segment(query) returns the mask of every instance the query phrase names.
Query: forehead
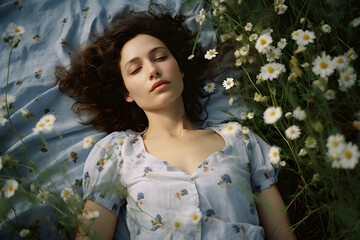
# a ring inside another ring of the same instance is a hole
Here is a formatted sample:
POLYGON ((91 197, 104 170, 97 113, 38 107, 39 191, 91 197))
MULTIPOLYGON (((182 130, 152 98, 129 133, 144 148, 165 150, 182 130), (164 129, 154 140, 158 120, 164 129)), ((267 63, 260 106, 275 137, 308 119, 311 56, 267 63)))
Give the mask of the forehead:
POLYGON ((150 35, 144 34, 139 34, 125 43, 121 51, 120 55, 121 59, 120 63, 124 64, 129 60, 135 57, 142 57, 143 55, 147 55, 153 48, 162 47, 166 49, 167 49, 166 45, 159 39, 150 35))

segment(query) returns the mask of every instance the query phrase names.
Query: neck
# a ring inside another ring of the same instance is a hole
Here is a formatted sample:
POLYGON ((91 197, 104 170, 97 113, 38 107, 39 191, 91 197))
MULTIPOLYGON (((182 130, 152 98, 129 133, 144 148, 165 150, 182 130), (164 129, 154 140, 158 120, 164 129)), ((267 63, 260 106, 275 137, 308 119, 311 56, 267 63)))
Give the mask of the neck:
POLYGON ((191 121, 190 119, 186 117, 186 114, 182 98, 180 98, 172 104, 170 104, 164 108, 158 110, 148 111, 144 111, 148 119, 149 124, 147 129, 142 136, 144 140, 166 135, 169 136, 174 136, 176 137, 181 135, 185 129, 186 130, 198 129, 191 121))

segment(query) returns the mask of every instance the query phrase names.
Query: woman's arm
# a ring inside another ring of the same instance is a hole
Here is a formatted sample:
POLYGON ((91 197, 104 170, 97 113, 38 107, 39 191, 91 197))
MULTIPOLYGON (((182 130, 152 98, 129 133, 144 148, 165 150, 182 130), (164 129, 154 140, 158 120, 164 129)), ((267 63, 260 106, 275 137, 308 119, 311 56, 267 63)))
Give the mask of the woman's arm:
MULTIPOLYGON (((76 237, 76 240, 88 240, 94 238, 87 237, 85 234, 90 232, 94 234, 94 230, 97 235, 97 239, 105 240, 109 239, 109 240, 113 239, 113 236, 116 228, 117 218, 115 214, 99 204, 94 202, 90 200, 86 200, 84 207, 84 210, 82 214, 81 220, 82 224, 79 226, 79 230, 76 237), (86 217, 87 214, 93 211, 97 211, 101 214, 96 219, 92 220, 88 220, 86 217)), ((92 236, 94 235, 89 235, 92 236)))
POLYGON ((266 239, 271 240, 282 240, 286 239, 291 240, 297 240, 295 235, 290 228, 290 222, 288 216, 285 211, 285 206, 281 196, 276 185, 272 185, 271 187, 256 193, 256 196, 260 198, 260 201, 256 201, 256 205, 261 225, 264 227, 266 239))

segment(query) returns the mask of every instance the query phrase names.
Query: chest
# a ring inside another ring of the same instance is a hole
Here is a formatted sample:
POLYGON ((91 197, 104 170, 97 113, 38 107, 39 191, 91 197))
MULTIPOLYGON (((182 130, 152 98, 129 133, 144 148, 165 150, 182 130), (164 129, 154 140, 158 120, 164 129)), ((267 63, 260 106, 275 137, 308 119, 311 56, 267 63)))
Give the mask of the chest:
POLYGON ((217 152, 223 150, 226 144, 224 140, 221 136, 216 133, 210 132, 212 133, 203 133, 195 135, 190 135, 183 138, 171 138, 157 139, 154 141, 144 141, 145 148, 148 153, 160 159, 168 162, 177 167, 181 170, 191 175, 199 165, 205 161, 208 157, 217 152))

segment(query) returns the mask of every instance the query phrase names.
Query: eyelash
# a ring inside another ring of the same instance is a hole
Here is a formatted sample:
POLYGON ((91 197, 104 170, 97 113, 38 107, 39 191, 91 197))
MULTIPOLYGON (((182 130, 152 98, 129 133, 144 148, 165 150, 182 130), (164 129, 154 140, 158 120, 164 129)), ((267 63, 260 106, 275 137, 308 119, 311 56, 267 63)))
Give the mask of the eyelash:
MULTIPOLYGON (((166 56, 160 56, 162 57, 155 58, 154 61, 161 61, 166 59, 168 57, 166 56)), ((140 66, 139 68, 137 68, 133 71, 129 74, 132 75, 133 75, 137 73, 141 68, 140 66)))

